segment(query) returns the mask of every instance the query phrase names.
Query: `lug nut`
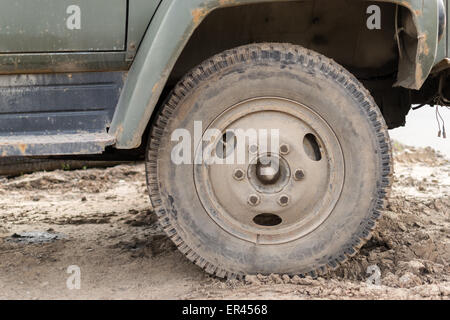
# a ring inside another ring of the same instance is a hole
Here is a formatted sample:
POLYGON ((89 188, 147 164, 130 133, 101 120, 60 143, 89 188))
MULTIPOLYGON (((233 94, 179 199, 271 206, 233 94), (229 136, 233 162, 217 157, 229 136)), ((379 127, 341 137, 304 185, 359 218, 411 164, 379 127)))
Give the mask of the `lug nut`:
POLYGON ((294 174, 294 179, 298 181, 303 180, 305 177, 305 172, 303 170, 299 169, 297 169, 294 174))
POLYGON ((233 174, 234 179, 240 181, 244 179, 245 175, 244 171, 240 169, 236 169, 233 174))
POLYGON ((289 196, 285 195, 281 195, 283 196, 280 196, 278 200, 278 204, 283 207, 287 206, 288 205, 290 200, 289 196))
POLYGON ((251 145, 249 148, 250 153, 255 154, 259 153, 258 152, 258 148, 259 149, 257 145, 251 145))
POLYGON ((252 206, 255 206, 259 205, 260 201, 260 197, 257 195, 250 195, 248 199, 248 203, 252 206))
POLYGON ((282 144, 280 147, 280 152, 282 155, 286 155, 289 154, 290 150, 290 148, 288 144, 282 144))

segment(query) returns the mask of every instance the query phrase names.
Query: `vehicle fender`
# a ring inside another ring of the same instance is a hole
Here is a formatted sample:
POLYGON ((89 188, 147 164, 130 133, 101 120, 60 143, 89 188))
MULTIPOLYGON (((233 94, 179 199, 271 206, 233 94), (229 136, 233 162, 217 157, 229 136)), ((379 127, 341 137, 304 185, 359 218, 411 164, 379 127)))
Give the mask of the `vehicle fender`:
MULTIPOLYGON (((396 4, 407 8, 411 12, 414 25, 416 29, 414 32, 417 38, 417 48, 414 55, 408 56, 401 44, 400 47, 403 53, 400 59, 396 85, 405 88, 419 90, 427 79, 435 63, 437 63, 436 58, 438 53, 440 20, 439 17, 439 3, 443 0, 379 0, 379 2, 387 2, 396 4)), ((408 28, 399 24, 399 31, 403 27, 408 28)), ((410 35, 412 30, 406 30, 410 35)))
MULTIPOLYGON (((242 5, 246 4, 279 1, 277 0, 163 0, 153 18, 141 44, 130 70, 117 107, 109 132, 116 137, 116 149, 130 149, 138 147, 141 143, 143 134, 145 130, 170 74, 179 56, 195 30, 210 12, 221 7, 242 5)), ((400 65, 399 77, 397 85, 414 89, 420 88, 427 77, 433 65, 437 50, 438 36, 438 0, 381 0, 378 2, 390 2, 406 7, 411 11, 417 30, 417 54, 414 61, 400 65)))

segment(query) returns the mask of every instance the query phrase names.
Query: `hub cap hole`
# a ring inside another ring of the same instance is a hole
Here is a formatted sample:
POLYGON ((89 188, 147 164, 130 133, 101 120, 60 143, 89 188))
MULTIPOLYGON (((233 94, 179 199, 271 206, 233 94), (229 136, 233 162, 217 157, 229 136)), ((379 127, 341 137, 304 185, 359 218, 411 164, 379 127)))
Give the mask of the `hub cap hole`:
POLYGON ((282 222, 282 218, 277 215, 269 213, 263 213, 258 215, 253 219, 254 223, 261 226, 270 227, 276 226, 281 224, 282 222))
POLYGON ((304 139, 303 143, 305 152, 310 159, 314 161, 320 161, 322 158, 321 150, 318 142, 316 137, 312 134, 307 134, 304 138, 304 139))
POLYGON ((231 155, 236 147, 237 143, 237 139, 234 133, 230 131, 226 131, 228 132, 224 133, 221 139, 218 143, 216 149, 216 154, 218 158, 225 159, 231 155))

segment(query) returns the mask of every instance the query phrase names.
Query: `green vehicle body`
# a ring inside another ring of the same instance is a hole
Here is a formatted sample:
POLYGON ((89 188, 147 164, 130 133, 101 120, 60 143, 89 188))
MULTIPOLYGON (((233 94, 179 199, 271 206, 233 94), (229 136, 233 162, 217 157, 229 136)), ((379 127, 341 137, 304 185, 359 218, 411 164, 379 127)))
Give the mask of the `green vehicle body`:
MULTIPOLYGON (((137 149, 146 138, 145 132, 151 118, 173 81, 179 80, 176 70, 188 70, 195 66, 192 59, 182 59, 191 41, 202 42, 200 35, 195 33, 201 28, 205 32, 205 23, 213 24, 220 17, 230 19, 226 13, 237 8, 266 11, 279 4, 285 6, 295 2, 298 8, 316 6, 326 7, 329 1, 219 0, 15 0, 0 3, 0 74, 5 76, 24 75, 44 77, 49 74, 86 74, 94 72, 122 72, 123 85, 106 132, 93 134, 83 132, 82 126, 77 134, 70 134, 53 144, 41 131, 21 137, 13 132, 0 138, 0 156, 66 155, 71 154, 100 154, 109 146, 115 149, 137 149), (81 9, 81 28, 68 29, 67 19, 77 12, 68 9, 72 4, 81 9)), ((438 92, 446 91, 446 79, 449 57, 448 31, 445 18, 448 13, 447 0, 398 0, 362 1, 354 0, 355 5, 367 7, 372 4, 384 6, 398 18, 402 15, 403 19, 396 20, 396 29, 389 30, 398 48, 397 64, 395 68, 395 83, 391 83, 392 95, 388 92, 385 97, 410 97, 397 113, 395 103, 385 112, 403 120, 412 103, 426 102, 438 92), (402 35, 407 34, 408 40, 400 41, 402 35)), ((218 54, 219 50, 201 51, 199 47, 198 59, 209 57, 208 51, 218 54)), ((254 42, 265 40, 256 35, 248 41, 254 42)), ((320 43, 320 37, 315 37, 313 43, 320 43)), ((400 119, 392 127, 402 124, 400 119)), ((233 43, 229 36, 225 42, 233 43)), ((275 37, 266 41, 277 41, 275 37)), ((314 13, 307 15, 314 19, 314 13)), ((360 18, 366 20, 366 14, 360 18)), ((221 25, 226 26, 226 20, 221 25)))

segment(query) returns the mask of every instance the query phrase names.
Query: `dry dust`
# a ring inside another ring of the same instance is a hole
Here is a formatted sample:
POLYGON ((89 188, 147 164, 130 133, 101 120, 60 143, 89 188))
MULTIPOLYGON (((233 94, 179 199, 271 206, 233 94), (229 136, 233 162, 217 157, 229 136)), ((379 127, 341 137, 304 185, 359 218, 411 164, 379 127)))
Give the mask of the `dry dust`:
POLYGON ((395 181, 388 209, 374 236, 358 255, 339 269, 325 278, 314 279, 274 275, 246 277, 245 281, 225 281, 209 276, 182 256, 158 227, 149 203, 143 164, 123 165, 112 168, 70 171, 41 172, 14 178, 0 178, 0 299, 195 299, 199 298, 224 299, 450 299, 450 198, 450 162, 432 150, 408 148, 395 144, 395 181), (53 240, 40 243, 30 243, 26 241, 15 241, 20 233, 37 231, 60 235, 53 240), (72 265, 81 267, 81 290, 67 290, 67 268, 72 265), (367 285, 367 268, 377 266, 381 271, 381 285, 367 285))

